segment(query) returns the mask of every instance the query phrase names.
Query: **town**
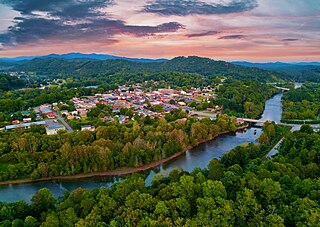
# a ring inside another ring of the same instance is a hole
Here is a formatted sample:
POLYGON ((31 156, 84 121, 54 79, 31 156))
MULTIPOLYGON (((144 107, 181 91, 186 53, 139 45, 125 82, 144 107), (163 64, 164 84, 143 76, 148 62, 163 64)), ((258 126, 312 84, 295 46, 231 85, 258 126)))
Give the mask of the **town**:
MULTIPOLYGON (((213 101, 216 96, 213 88, 207 87, 202 89, 198 88, 183 89, 179 88, 174 89, 170 88, 162 88, 146 91, 146 85, 148 81, 144 83, 138 83, 134 85, 124 85, 120 86, 115 90, 111 90, 102 94, 95 94, 94 96, 76 97, 72 98, 68 103, 64 102, 45 104, 38 107, 31 108, 18 114, 12 115, 12 117, 19 115, 16 119, 12 119, 11 125, 4 125, 0 130, 10 130, 20 128, 29 128, 33 125, 42 125, 46 126, 46 133, 49 135, 55 135, 60 130, 64 130, 73 131, 67 122, 87 119, 90 112, 99 105, 110 106, 110 114, 100 114, 98 117, 100 121, 115 121, 116 118, 121 125, 133 119, 133 115, 137 115, 142 118, 148 117, 152 119, 155 118, 163 118, 167 114, 175 110, 179 110, 185 113, 183 116, 197 116, 196 111, 201 110, 214 114, 218 114, 222 113, 222 107, 215 105, 213 101), (130 110, 128 114, 121 110, 130 110), (33 117, 30 116, 33 112, 33 117)), ((80 130, 94 130, 96 126, 88 125, 82 125, 80 130)), ((158 81, 152 81, 153 84, 157 85, 158 81)))

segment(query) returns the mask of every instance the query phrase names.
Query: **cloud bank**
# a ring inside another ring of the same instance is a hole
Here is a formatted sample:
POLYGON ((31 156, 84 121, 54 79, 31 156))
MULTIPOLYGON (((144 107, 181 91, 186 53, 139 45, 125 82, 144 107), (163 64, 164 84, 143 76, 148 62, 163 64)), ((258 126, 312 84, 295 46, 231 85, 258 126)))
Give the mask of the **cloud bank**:
POLYGON ((256 0, 233 0, 226 3, 209 3, 204 1, 194 0, 156 0, 148 3, 143 9, 144 12, 160 14, 161 15, 173 15, 182 16, 195 14, 204 15, 222 14, 237 13, 242 12, 249 11, 257 7, 258 5, 256 0))
POLYGON ((176 22, 170 22, 151 26, 127 25, 124 21, 120 20, 110 19, 110 16, 100 10, 116 3, 111 0, 51 0, 47 1, 27 0, 14 0, 6 1, 0 0, 0 3, 8 5, 14 10, 20 12, 21 16, 14 19, 15 24, 8 28, 7 32, 0 35, 0 42, 4 47, 35 42, 43 40, 89 40, 103 40, 104 44, 117 42, 113 37, 117 35, 125 34, 138 37, 154 35, 164 33, 174 32, 185 27, 181 24, 176 22))

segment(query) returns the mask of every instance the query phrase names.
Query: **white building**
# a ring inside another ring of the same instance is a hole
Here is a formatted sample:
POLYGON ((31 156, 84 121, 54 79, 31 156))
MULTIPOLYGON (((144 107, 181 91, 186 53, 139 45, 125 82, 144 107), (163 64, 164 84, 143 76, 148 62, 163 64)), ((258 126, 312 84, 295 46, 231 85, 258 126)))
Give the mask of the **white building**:
POLYGON ((93 131, 95 130, 95 126, 88 125, 85 125, 81 126, 81 131, 86 131, 84 130, 93 131))
POLYGON ((47 127, 46 126, 46 131, 47 135, 56 135, 59 130, 66 130, 65 126, 61 125, 51 125, 47 127))

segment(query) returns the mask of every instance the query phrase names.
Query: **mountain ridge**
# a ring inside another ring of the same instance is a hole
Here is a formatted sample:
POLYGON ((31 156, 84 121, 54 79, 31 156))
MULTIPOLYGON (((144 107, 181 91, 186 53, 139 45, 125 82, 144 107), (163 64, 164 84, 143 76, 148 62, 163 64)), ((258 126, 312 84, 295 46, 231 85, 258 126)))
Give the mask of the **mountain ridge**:
POLYGON ((77 59, 81 59, 100 60, 124 60, 142 62, 163 62, 169 60, 167 59, 161 58, 157 59, 141 58, 133 58, 117 56, 113 55, 103 54, 99 54, 95 53, 85 54, 77 52, 70 52, 72 53, 61 54, 57 54, 53 53, 48 55, 40 56, 21 56, 10 58, 0 58, 0 61, 12 63, 22 61, 29 61, 38 58, 47 58, 68 59, 73 60, 77 59))
POLYGON ((320 62, 278 62, 280 61, 274 62, 263 62, 261 63, 257 62, 239 61, 234 61, 230 62, 230 63, 243 66, 251 67, 255 67, 263 69, 277 69, 287 67, 292 67, 309 66, 320 66, 320 62))

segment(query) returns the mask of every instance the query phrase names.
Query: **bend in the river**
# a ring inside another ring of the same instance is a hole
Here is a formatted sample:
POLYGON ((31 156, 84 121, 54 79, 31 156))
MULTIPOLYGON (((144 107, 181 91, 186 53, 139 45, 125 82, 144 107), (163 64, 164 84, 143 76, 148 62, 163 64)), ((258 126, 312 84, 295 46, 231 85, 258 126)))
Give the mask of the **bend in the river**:
MULTIPOLYGON (((213 140, 203 144, 186 152, 177 158, 147 173, 146 184, 149 185, 154 175, 162 171, 170 172, 174 167, 188 171, 192 171, 195 167, 206 168, 211 159, 215 158, 219 158, 224 154, 234 148, 246 142, 252 142, 254 143, 261 133, 261 128, 251 128, 244 132, 238 132, 220 136, 213 140)), ((91 189, 103 186, 110 187, 115 182, 120 180, 117 178, 101 178, 97 179, 88 179, 64 182, 45 182, 28 184, 14 185, 4 185, 0 186, 0 201, 7 202, 13 202, 23 200, 29 201, 36 191, 44 187, 48 188, 55 197, 62 196, 65 190, 71 191, 79 187, 87 188, 91 189)), ((263 120, 268 120, 280 122, 282 113, 282 106, 281 99, 283 94, 278 94, 266 101, 266 102, 264 111, 261 118, 263 120)))

